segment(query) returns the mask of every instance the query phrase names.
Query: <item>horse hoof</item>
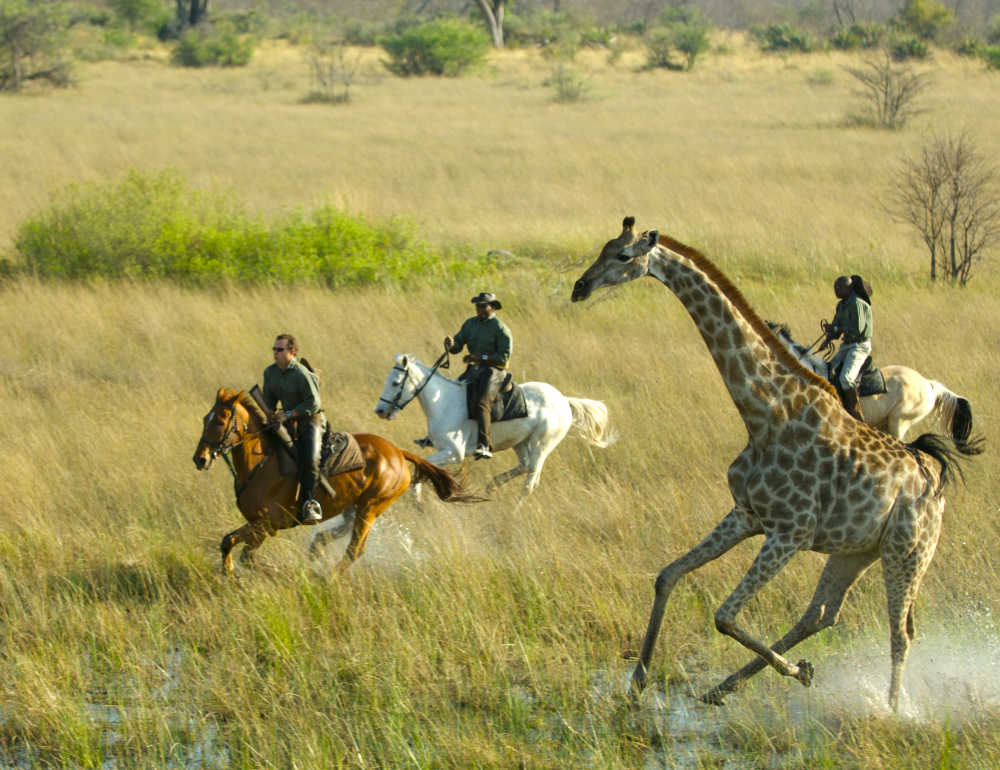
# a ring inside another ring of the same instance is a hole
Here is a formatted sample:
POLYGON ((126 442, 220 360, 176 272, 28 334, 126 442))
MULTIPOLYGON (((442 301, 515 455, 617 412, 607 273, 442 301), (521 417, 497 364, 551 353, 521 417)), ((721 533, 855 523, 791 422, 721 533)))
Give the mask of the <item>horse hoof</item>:
POLYGON ((797 667, 799 672, 794 676, 806 687, 811 686, 814 673, 814 666, 804 659, 798 661, 797 667))

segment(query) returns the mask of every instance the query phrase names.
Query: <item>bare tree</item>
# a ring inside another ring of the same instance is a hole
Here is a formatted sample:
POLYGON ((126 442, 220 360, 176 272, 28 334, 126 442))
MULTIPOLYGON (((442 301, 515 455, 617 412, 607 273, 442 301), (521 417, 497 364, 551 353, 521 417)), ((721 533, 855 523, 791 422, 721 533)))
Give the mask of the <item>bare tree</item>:
POLYGON ((189 27, 195 27, 203 20, 208 13, 209 9, 209 0, 175 0, 176 4, 176 11, 178 22, 182 28, 189 27))
POLYGON ((930 274, 932 282, 941 274, 950 281, 965 286, 975 265, 982 260, 986 251, 1000 242, 1000 175, 994 165, 979 151, 974 137, 966 130, 958 134, 933 135, 925 138, 918 154, 902 158, 899 170, 891 184, 885 208, 896 221, 912 225, 918 230, 931 256, 930 274))
POLYGON ((345 42, 339 39, 317 40, 304 55, 310 72, 310 92, 306 98, 307 102, 317 102, 336 103, 349 101, 349 90, 354 81, 361 57, 361 51, 352 56, 345 42), (338 83, 342 89, 338 94, 338 83))
POLYGON ((495 48, 499 50, 504 47, 503 28, 503 20, 506 0, 475 0, 485 20, 495 48))
POLYGON ((868 58, 863 68, 845 68, 864 87, 860 94, 865 100, 865 111, 853 117, 856 122, 892 130, 902 128, 908 118, 916 113, 914 102, 928 85, 927 75, 915 73, 908 67, 895 65, 888 51, 883 49, 868 58))

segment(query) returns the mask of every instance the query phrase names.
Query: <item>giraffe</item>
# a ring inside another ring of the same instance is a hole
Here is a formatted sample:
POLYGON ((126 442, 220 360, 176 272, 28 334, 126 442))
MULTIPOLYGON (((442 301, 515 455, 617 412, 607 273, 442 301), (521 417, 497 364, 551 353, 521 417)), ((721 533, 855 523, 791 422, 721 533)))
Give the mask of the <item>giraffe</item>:
MULTIPOLYGON (((891 655, 890 706, 897 710, 904 666, 914 634, 913 607, 921 581, 932 559, 940 533, 945 502, 940 493, 957 470, 955 450, 942 437, 925 434, 909 445, 853 419, 842 407, 833 386, 801 365, 765 324, 726 276, 701 253, 653 230, 638 236, 632 216, 625 219, 621 236, 609 242, 573 288, 572 302, 585 300, 598 288, 622 284, 649 275, 672 290, 691 315, 746 426, 749 442, 728 469, 728 482, 735 506, 702 542, 658 573, 650 622, 629 689, 636 698, 644 687, 669 594, 681 577, 721 556, 751 536, 764 535, 763 545, 747 574, 715 613, 716 630, 735 639, 759 656, 701 697, 708 703, 719 703, 767 665, 809 687, 815 668, 804 659, 793 664, 781 655, 804 639, 835 623, 850 589, 871 565, 882 558, 890 628, 891 655), (736 622, 741 609, 801 550, 828 554, 828 559, 806 613, 784 637, 769 648, 736 622)), ((978 454, 975 441, 963 453, 978 454)))

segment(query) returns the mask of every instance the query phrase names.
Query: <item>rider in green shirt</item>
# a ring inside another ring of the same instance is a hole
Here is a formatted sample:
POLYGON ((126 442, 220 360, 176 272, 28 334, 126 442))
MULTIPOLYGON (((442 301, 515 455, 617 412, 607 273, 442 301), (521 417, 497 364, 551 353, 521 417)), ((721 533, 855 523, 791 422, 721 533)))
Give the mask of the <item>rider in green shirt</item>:
POLYGON ((871 341, 873 329, 871 301, 871 287, 858 276, 839 276, 835 282, 834 287, 835 294, 839 300, 833 321, 824 327, 827 337, 827 344, 831 344, 832 340, 843 337, 843 342, 829 364, 829 372, 834 373, 840 366, 840 375, 833 384, 838 388, 846 410, 859 421, 863 419, 857 387, 862 366, 871 353, 871 341))
POLYGON ((319 523, 322 519, 321 507, 314 497, 319 478, 319 465, 324 424, 317 376, 296 360, 297 342, 292 334, 281 334, 276 339, 272 349, 275 362, 264 370, 263 397, 274 414, 274 421, 280 424, 287 422, 290 428, 294 424, 295 441, 299 451, 301 512, 300 521, 305 524, 319 523))

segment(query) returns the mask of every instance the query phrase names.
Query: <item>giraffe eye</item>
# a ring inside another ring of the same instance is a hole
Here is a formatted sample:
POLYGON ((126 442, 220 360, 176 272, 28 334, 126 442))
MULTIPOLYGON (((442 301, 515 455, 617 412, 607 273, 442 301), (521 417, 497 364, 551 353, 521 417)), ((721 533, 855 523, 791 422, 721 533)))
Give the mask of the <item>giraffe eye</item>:
POLYGON ((634 258, 624 253, 620 253, 617 255, 617 259, 622 262, 629 262, 634 258))

